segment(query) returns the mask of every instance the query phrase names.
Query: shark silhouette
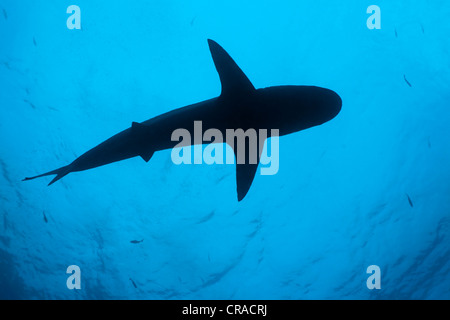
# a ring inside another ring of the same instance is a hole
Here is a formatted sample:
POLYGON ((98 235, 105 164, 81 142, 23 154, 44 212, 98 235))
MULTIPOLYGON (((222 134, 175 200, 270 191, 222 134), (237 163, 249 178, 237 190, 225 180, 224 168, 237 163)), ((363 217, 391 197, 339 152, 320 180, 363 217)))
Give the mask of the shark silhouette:
MULTIPOLYGON (((256 89, 239 67, 224 49, 213 40, 208 39, 209 48, 222 85, 221 93, 218 97, 191 105, 176 109, 140 123, 133 122, 131 127, 113 136, 85 153, 69 164, 58 169, 39 175, 23 179, 28 180, 49 175, 56 175, 50 185, 72 172, 82 171, 138 156, 147 162, 156 151, 173 148, 181 145, 176 141, 172 141, 171 136, 175 129, 184 128, 194 135, 194 121, 202 121, 202 127, 206 130, 210 128, 218 129, 225 135, 226 129, 239 129, 246 130, 252 128, 258 132, 259 129, 278 129, 281 136, 322 124, 334 118, 341 111, 342 101, 338 94, 331 90, 314 86, 279 86, 256 89)), ((246 155, 242 155, 245 163, 236 163, 236 177, 238 202, 242 200, 247 193, 253 181, 260 159, 262 146, 257 146, 257 163, 249 163, 249 144, 243 149, 246 155)), ((233 148, 236 158, 241 151, 237 148, 233 148)), ((193 145, 196 141, 188 143, 193 145)))

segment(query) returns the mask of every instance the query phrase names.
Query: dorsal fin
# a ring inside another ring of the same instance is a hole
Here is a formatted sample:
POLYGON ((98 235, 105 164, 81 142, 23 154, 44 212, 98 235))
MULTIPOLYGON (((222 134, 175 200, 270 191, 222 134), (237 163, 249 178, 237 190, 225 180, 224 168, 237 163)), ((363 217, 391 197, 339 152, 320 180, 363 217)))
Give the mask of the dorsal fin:
POLYGON ((255 90, 255 88, 247 77, 226 51, 218 44, 214 41, 208 38, 208 42, 212 57, 217 71, 219 75, 222 86, 222 90, 221 95, 223 96, 240 94, 251 91, 255 90))

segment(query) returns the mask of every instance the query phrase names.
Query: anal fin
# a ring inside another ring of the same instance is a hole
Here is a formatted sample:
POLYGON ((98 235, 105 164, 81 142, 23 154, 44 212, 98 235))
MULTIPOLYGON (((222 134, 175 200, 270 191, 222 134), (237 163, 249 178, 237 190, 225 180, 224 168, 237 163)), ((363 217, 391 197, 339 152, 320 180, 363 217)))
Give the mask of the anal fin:
MULTIPOLYGON (((132 126, 131 127, 133 131, 136 135, 141 135, 145 134, 145 132, 146 126, 141 124, 141 123, 136 122, 132 122, 132 126)), ((153 156, 154 152, 153 150, 149 150, 147 151, 143 151, 139 153, 139 155, 144 161, 148 162, 151 158, 153 156)))

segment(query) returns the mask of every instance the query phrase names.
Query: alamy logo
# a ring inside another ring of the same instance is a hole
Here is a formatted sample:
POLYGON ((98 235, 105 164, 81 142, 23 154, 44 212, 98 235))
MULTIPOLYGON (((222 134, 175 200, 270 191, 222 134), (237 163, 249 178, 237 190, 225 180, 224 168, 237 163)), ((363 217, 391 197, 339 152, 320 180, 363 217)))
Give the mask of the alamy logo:
POLYGON ((372 30, 373 29, 381 29, 381 11, 379 6, 375 5, 371 5, 367 8, 366 12, 367 14, 371 14, 368 18, 366 24, 368 29, 372 30))
POLYGON ((66 272, 67 274, 71 274, 68 278, 66 282, 66 284, 67 288, 71 290, 76 289, 81 289, 81 274, 80 267, 76 265, 71 265, 67 268, 66 272))
POLYGON ((215 128, 211 128, 203 132, 202 121, 194 121, 194 125, 193 138, 189 130, 182 128, 174 130, 171 136, 171 140, 180 142, 172 149, 171 156, 172 162, 177 165, 182 164, 200 164, 204 163, 209 164, 256 164, 261 163, 261 167, 260 171, 261 175, 275 175, 279 169, 279 129, 270 129, 270 141, 264 146, 269 133, 267 129, 262 129, 256 130, 252 128, 245 130, 241 129, 225 129, 225 139, 222 131, 215 128), (223 144, 224 142, 230 146, 234 153, 230 152, 230 148, 226 148, 224 156, 223 144), (203 150, 202 146, 205 142, 210 144, 203 150), (193 145, 194 159, 192 162, 192 157, 191 150, 193 145))
POLYGON ((379 266, 375 265, 371 265, 366 269, 367 274, 371 274, 368 278, 366 282, 366 284, 367 288, 371 290, 374 289, 381 289, 381 271, 379 266))
POLYGON ((66 24, 68 29, 81 29, 81 11, 78 5, 71 5, 67 8, 66 13, 71 14, 68 18, 66 24))

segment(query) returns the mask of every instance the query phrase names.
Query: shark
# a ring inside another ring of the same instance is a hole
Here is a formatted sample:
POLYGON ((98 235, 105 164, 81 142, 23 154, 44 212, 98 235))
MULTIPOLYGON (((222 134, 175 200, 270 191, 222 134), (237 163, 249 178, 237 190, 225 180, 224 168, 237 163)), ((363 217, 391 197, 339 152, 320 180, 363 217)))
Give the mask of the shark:
MULTIPOLYGON (((214 128, 224 134, 229 129, 241 129, 244 133, 251 128, 258 132, 262 129, 269 130, 276 129, 278 136, 283 136, 323 124, 335 118, 341 110, 343 100, 337 93, 329 89, 316 86, 302 85, 289 85, 255 88, 250 80, 227 52, 215 40, 207 39, 214 64, 220 79, 221 87, 221 94, 214 98, 172 110, 142 122, 132 122, 131 126, 113 136, 84 153, 69 164, 48 172, 31 177, 26 177, 23 181, 56 174, 49 186, 70 173, 83 171, 134 157, 140 157, 147 163, 156 151, 180 147, 180 142, 172 140, 172 133, 182 127, 194 136, 194 122, 201 121, 204 129, 214 128)), ((253 146, 257 153, 256 161, 250 161, 250 141, 241 148, 233 147, 236 159, 240 157, 245 161, 236 162, 236 188, 238 202, 245 198, 252 184, 261 158, 262 146, 253 146)), ((204 141, 188 141, 184 145, 204 144, 204 141)), ((265 139, 271 138, 269 133, 265 139)))

